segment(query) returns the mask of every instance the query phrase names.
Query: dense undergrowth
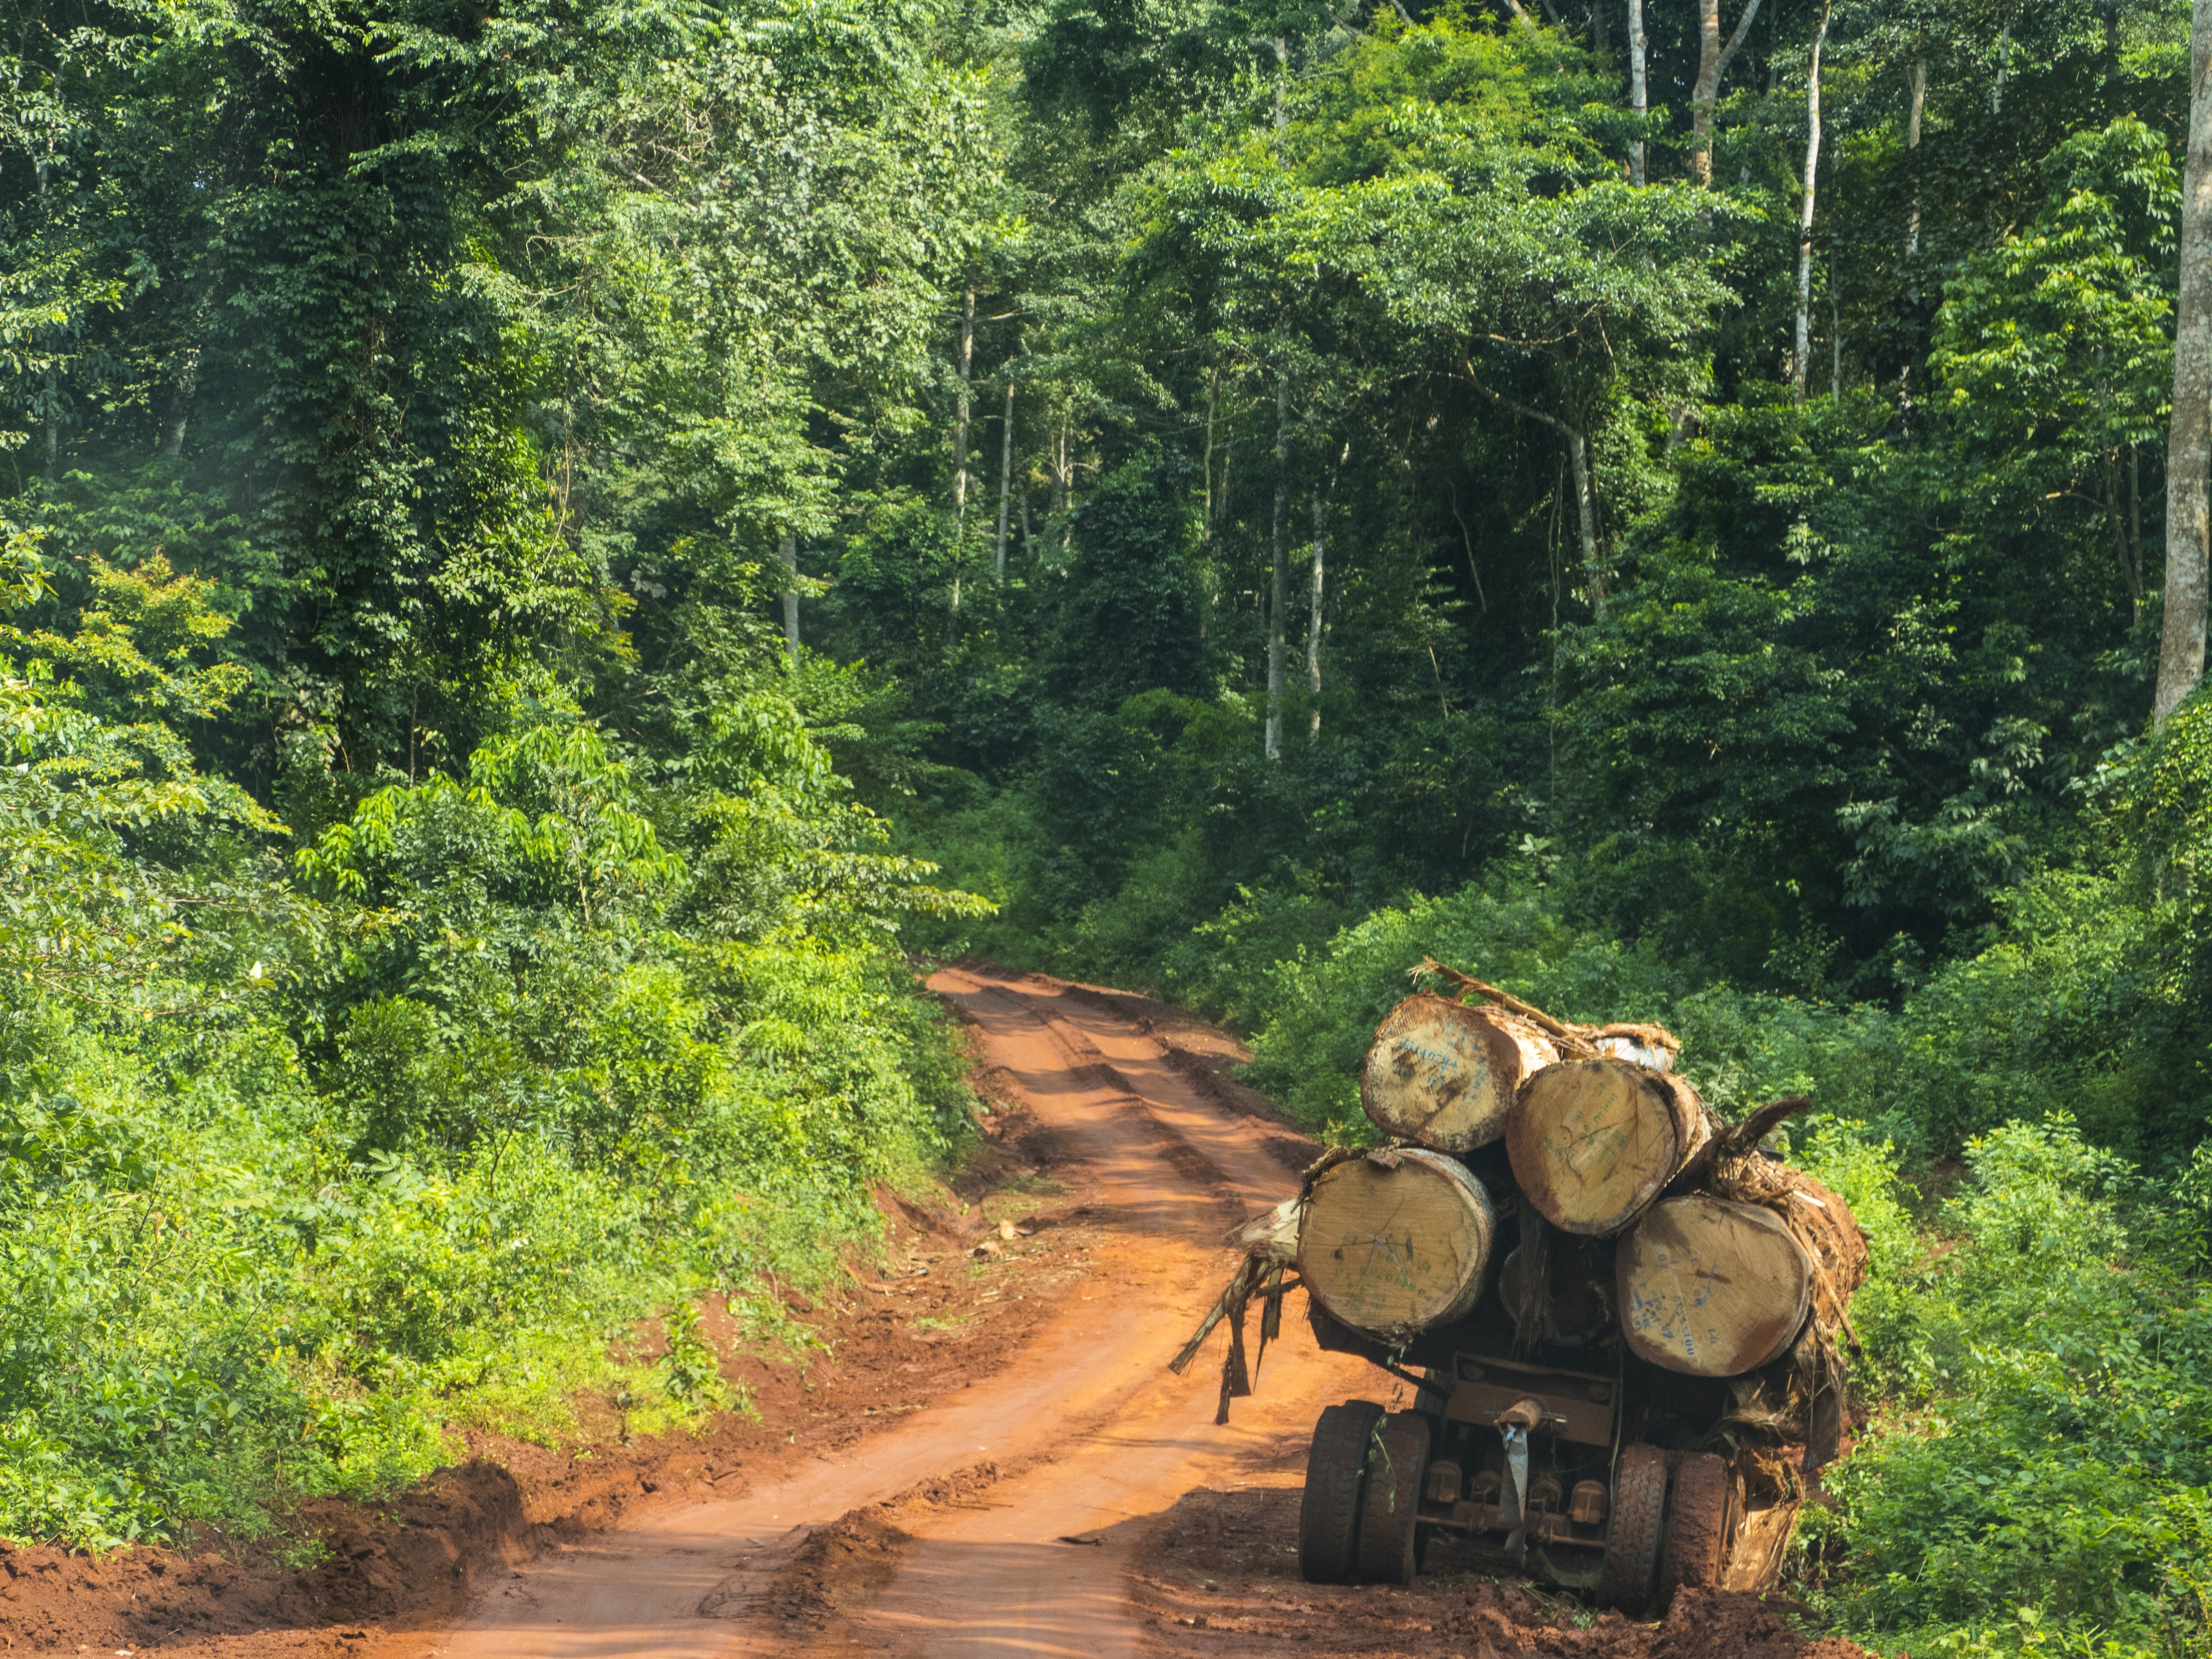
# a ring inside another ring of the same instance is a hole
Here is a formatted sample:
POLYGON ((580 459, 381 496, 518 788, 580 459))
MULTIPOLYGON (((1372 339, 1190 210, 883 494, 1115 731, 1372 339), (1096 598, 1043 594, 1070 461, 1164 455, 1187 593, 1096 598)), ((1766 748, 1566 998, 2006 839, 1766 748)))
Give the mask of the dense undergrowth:
MULTIPOLYGON (((176 725, 220 713, 234 678, 212 654, 226 628, 200 583, 155 559, 128 573, 94 567, 93 595, 66 633, 0 627, 9 769, 0 772, 0 821, 11 864, 0 952, 0 1537, 92 1546, 177 1538, 196 1519, 265 1530, 302 1494, 382 1495, 453 1456, 453 1431, 471 1426, 557 1443, 677 1430, 734 1407, 698 1313, 716 1295, 756 1341, 797 1340, 763 1274, 806 1280, 878 1229, 870 1186, 917 1182, 957 1152, 969 1119, 960 1055, 890 941, 901 911, 974 908, 872 846, 873 822, 848 801, 776 669, 719 678, 680 775, 615 749, 545 680, 511 686, 507 719, 458 773, 373 791, 301 848, 270 812, 196 766, 176 725)), ((52 603, 26 536, 8 598, 22 612, 52 603)))

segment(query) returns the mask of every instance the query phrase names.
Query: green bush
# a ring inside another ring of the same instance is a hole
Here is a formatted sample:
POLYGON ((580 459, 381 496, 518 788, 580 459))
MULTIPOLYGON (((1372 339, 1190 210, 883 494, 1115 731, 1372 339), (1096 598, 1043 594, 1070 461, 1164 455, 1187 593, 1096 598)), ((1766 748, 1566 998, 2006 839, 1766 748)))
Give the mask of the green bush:
POLYGON ((684 1429, 732 1404, 696 1310, 717 1291, 756 1337, 779 1336, 781 1311, 749 1291, 763 1271, 808 1281, 878 1227, 870 1187, 911 1181, 957 1153, 969 1123, 959 1048, 890 945, 901 914, 974 915, 976 902, 926 886, 927 867, 880 851, 881 829, 846 799, 796 712, 771 689, 726 687, 690 768, 671 782, 538 683, 465 770, 371 789, 285 867, 276 823, 231 787, 205 777, 167 726, 118 723, 106 707, 118 677, 155 707, 216 708, 237 680, 193 666, 193 645, 222 636, 205 587, 153 562, 97 577, 108 607, 77 636, 0 632, 17 665, 0 696, 19 763, 0 775, 0 849, 35 899, 0 916, 0 1536, 93 1546, 173 1536, 196 1517, 255 1528, 301 1493, 384 1494, 452 1457, 448 1429, 467 1425, 554 1442, 584 1431, 575 1407, 590 1393, 615 1404, 629 1432, 684 1429), (92 635, 101 675, 58 677, 92 635), (639 1336, 657 1316, 665 1340, 655 1362, 639 1336))

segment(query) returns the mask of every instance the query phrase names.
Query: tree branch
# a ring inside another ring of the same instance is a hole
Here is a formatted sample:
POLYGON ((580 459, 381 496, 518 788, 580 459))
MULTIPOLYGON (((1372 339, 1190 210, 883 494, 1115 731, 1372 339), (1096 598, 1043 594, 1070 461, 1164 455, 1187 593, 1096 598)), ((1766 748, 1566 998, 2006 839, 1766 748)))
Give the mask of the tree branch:
POLYGON ((1760 0, 1749 0, 1737 26, 1720 53, 1716 77, 1717 87, 1719 80, 1723 77, 1731 61, 1743 44, 1759 8, 1760 0))

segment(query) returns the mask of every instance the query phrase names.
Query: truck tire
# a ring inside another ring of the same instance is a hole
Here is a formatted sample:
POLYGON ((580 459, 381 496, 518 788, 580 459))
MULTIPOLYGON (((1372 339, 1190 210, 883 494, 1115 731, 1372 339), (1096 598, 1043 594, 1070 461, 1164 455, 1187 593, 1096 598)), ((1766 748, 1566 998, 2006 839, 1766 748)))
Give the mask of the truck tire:
POLYGON ((1431 1446, 1430 1419, 1417 1413, 1395 1413, 1386 1419, 1370 1458, 1358 1545, 1358 1577, 1368 1583, 1404 1584, 1412 1582, 1417 1568, 1418 1508, 1431 1446))
POLYGON ((1367 1455, 1376 1427, 1385 1416, 1382 1407, 1370 1401, 1353 1401, 1324 1408, 1313 1432, 1299 1522, 1298 1551, 1301 1576, 1308 1583, 1334 1584, 1357 1583, 1358 1531, 1367 1455))
POLYGON ((1668 1478, 1665 1453, 1658 1448, 1639 1444, 1622 1449, 1617 1467, 1611 1516, 1599 1587, 1600 1601, 1632 1618, 1642 1616, 1650 1601, 1661 1553, 1668 1478))
POLYGON ((1661 1600, 1663 1606, 1680 1586, 1714 1587, 1719 1584, 1727 1558, 1733 1514, 1733 1482, 1729 1463, 1714 1454, 1697 1454, 1684 1457, 1674 1473, 1668 1513, 1661 1572, 1661 1600))

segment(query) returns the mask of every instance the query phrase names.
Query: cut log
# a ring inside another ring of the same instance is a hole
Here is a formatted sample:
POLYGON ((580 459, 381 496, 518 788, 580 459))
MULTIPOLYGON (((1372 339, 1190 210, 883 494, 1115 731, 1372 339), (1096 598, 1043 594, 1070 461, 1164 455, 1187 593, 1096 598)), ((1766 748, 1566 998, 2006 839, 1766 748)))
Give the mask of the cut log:
POLYGON ((1499 1139, 1518 1089, 1531 1073, 1558 1060, 1558 1050, 1543 1032, 1524 1019, 1493 1008, 1466 1006, 1425 992, 1398 1004, 1378 1028, 1364 1066, 1360 1096, 1366 1115, 1386 1135, 1449 1153, 1465 1152, 1499 1139))
POLYGON ((1297 1261, 1308 1292, 1339 1322, 1363 1334, 1392 1340, 1459 1319, 1480 1297, 1497 1231, 1496 1207, 1481 1183, 1455 1159, 1418 1148, 1390 1148, 1331 1168, 1313 1182, 1301 1231, 1297 1261))
POLYGON ((1629 1226, 1713 1134, 1713 1121, 1693 1089, 1684 1079, 1619 1058, 1564 1061, 1538 1072, 1523 1085, 1508 1120, 1506 1143, 1516 1182, 1547 1220, 1565 1231, 1591 1236, 1609 1237, 1629 1226))
POLYGON ((1623 1334, 1634 1353, 1669 1370, 1711 1377, 1732 1377, 1764 1365, 1787 1350, 1803 1326, 1811 1304, 1814 1273, 1811 1258, 1786 1226, 1769 1210, 1698 1194, 1656 1204, 1620 1244, 1617 1253, 1617 1291, 1623 1334))
POLYGON ((1807 1251, 1814 1264, 1814 1308, 1823 1331, 1849 1330, 1849 1303, 1863 1280, 1869 1262, 1864 1237, 1846 1202, 1838 1195, 1802 1171, 1754 1152, 1717 1160, 1712 1172, 1712 1189, 1733 1201, 1759 1206, 1775 1214, 1807 1251))

